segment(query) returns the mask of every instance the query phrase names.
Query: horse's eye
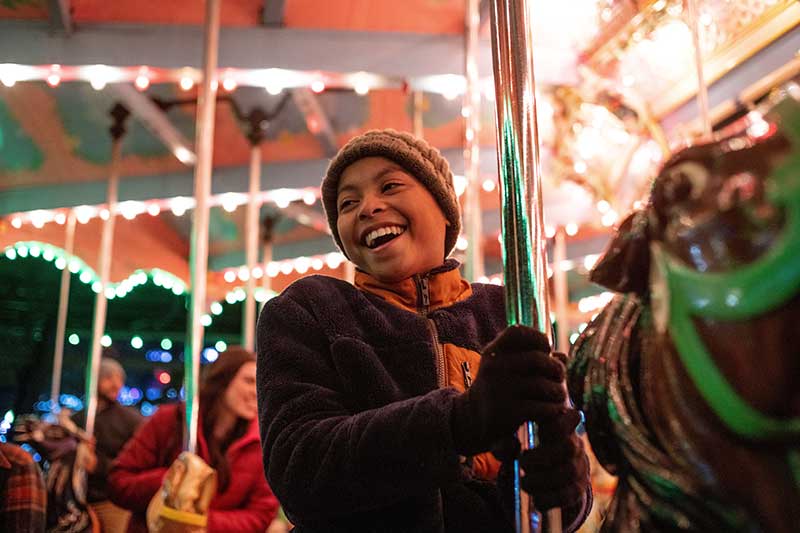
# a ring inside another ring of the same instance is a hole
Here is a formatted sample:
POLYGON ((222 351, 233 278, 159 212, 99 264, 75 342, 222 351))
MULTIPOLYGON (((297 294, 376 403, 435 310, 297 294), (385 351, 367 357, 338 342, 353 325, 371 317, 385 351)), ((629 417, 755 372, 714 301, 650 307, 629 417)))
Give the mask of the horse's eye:
POLYGON ((665 187, 665 193, 670 203, 679 202, 686 200, 690 198, 695 199, 700 197, 704 192, 708 181, 709 173, 706 167, 698 163, 689 161, 680 164, 670 170, 670 178, 665 187))

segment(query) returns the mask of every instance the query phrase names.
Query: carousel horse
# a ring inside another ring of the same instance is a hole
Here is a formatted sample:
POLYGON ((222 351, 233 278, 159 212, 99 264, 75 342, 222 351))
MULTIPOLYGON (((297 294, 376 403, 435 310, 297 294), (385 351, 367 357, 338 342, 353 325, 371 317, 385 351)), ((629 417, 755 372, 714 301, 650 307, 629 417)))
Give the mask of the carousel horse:
POLYGON ((165 477, 161 490, 155 494, 148 506, 146 517, 148 529, 151 533, 204 533, 206 529, 208 507, 217 489, 217 478, 216 471, 195 454, 184 451, 171 465, 165 477))
POLYGON ((669 159, 654 182, 648 207, 627 218, 592 273, 591 280, 619 293, 592 321, 573 346, 568 383, 573 402, 585 412, 590 443, 603 466, 620 480, 603 527, 603 532, 724 531, 788 533, 800 527, 800 261, 800 104, 787 97, 740 133, 712 143, 687 148, 669 159))
POLYGON ((99 522, 92 514, 86 503, 87 480, 84 465, 90 452, 90 437, 70 420, 68 410, 62 410, 59 414, 57 423, 49 423, 32 416, 20 417, 15 426, 15 441, 21 444, 26 443, 38 452, 44 460, 44 474, 47 492, 47 533, 78 533, 99 532, 99 522))

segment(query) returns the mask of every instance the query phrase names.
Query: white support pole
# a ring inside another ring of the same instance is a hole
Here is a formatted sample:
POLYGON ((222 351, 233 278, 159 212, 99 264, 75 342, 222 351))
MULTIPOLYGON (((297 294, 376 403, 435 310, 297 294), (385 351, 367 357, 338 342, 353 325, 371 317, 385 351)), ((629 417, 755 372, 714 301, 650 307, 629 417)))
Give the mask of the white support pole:
POLYGON ((209 201, 211 186, 215 107, 216 103, 216 85, 215 72, 217 67, 220 17, 220 0, 206 0, 203 81, 199 94, 195 145, 197 153, 197 164, 195 168, 195 184, 194 193, 196 206, 193 212, 190 255, 191 283, 189 318, 184 364, 184 386, 186 406, 186 425, 184 449, 194 453, 197 448, 197 441, 199 406, 198 390, 200 359, 203 342, 203 329, 201 318, 205 311, 208 251, 209 201))
POLYGON ((568 302, 569 298, 567 272, 561 266, 566 259, 566 235, 564 227, 561 226, 557 228, 554 240, 554 257, 553 266, 555 301, 555 307, 557 327, 557 349, 564 353, 569 353, 568 302))
POLYGON ((699 15, 698 11, 697 0, 687 0, 687 7, 688 25, 691 31, 694 53, 696 74, 698 85, 697 99, 702 129, 701 137, 701 141, 709 142, 712 138, 712 127, 710 122, 708 96, 708 88, 705 81, 701 46, 699 32, 699 15))
POLYGON ((249 193, 245 224, 246 265, 249 276, 247 282, 247 293, 243 313, 243 346, 252 352, 255 348, 256 304, 255 296, 256 281, 252 273, 258 260, 259 228, 259 211, 260 205, 258 197, 260 189, 261 151, 258 144, 253 144, 251 148, 249 184, 249 193))
POLYGON ((111 169, 107 194, 107 203, 108 217, 103 223, 99 261, 100 291, 97 295, 95 301, 90 355, 87 367, 86 378, 86 431, 89 436, 93 436, 97 404, 97 382, 102 351, 101 340, 105 329, 107 309, 107 297, 106 292, 110 277, 111 256, 117 207, 122 137, 118 136, 113 139, 112 148, 111 169))
MULTIPOLYGON (((63 363, 63 358, 66 326, 69 302, 69 296, 71 276, 69 269, 65 267, 62 271, 61 276, 58 313, 57 318, 56 334, 51 385, 51 405, 53 413, 58 413, 60 406, 59 402, 63 363)), ((74 211, 70 210, 67 218, 65 230, 65 241, 64 248, 67 260, 73 256, 76 221, 74 211)))
POLYGON ((413 90, 413 132, 416 137, 420 138, 424 138, 423 112, 424 98, 424 94, 422 90, 413 90))
POLYGON ((466 118, 464 153, 467 185, 464 211, 464 215, 468 244, 465 265, 465 277, 473 283, 484 276, 484 267, 482 239, 482 215, 480 203, 481 189, 479 159, 480 108, 481 98, 477 57, 479 46, 479 38, 478 34, 480 23, 479 0, 468 0, 465 18, 465 51, 466 93, 464 99, 464 107, 466 118))

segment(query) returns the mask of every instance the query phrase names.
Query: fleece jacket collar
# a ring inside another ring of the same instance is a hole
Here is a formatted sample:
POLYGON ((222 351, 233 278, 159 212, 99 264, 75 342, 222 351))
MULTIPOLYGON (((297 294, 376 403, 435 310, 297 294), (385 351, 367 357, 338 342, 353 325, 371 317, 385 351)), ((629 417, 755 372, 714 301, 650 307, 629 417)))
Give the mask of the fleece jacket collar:
POLYGON ((454 259, 448 259, 440 266, 427 273, 418 275, 393 283, 386 283, 379 281, 369 274, 357 269, 354 282, 357 288, 376 295, 393 304, 408 311, 426 314, 439 308, 446 307, 463 300, 471 296, 472 290, 469 283, 460 275, 458 261, 454 259))

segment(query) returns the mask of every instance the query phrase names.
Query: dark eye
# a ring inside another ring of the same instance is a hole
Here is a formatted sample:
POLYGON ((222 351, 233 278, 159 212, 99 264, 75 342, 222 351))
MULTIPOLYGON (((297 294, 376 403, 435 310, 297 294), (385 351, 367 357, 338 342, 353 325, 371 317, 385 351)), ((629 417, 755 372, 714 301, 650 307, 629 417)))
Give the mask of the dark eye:
POLYGON ((339 211, 343 211, 350 207, 351 207, 355 204, 355 200, 351 199, 346 199, 341 202, 339 207, 339 211))
POLYGON ((396 188, 402 184, 398 182, 386 182, 382 187, 382 191, 385 192, 396 188))

